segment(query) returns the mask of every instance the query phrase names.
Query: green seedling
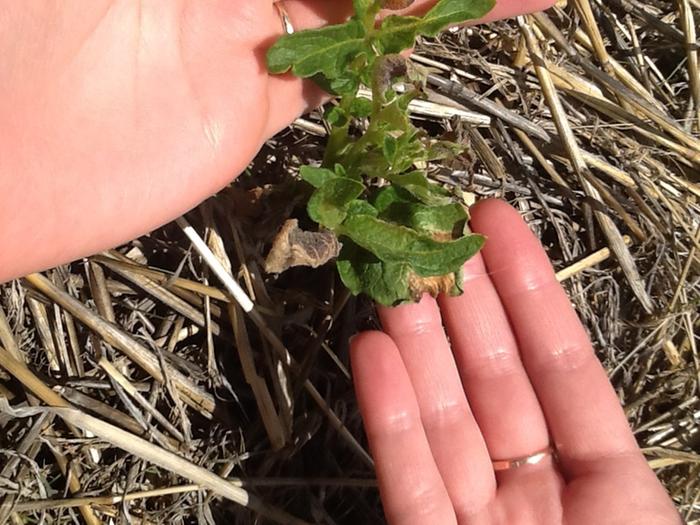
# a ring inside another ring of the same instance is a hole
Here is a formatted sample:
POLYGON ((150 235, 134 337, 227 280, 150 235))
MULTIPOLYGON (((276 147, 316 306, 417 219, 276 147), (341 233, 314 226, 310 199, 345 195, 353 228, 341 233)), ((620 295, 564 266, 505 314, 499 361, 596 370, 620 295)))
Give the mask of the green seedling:
POLYGON ((481 17, 494 7, 494 0, 440 0, 423 17, 390 15, 377 22, 381 9, 399 9, 411 4, 412 0, 354 0, 355 15, 344 23, 282 36, 270 49, 267 56, 268 69, 274 74, 292 73, 299 77, 312 79, 338 99, 325 113, 330 132, 322 164, 318 166, 302 166, 300 177, 314 188, 307 206, 309 217, 321 227, 334 233, 342 245, 336 264, 342 281, 353 294, 365 293, 382 305, 394 305, 419 300, 424 293, 461 294, 461 270, 465 262, 477 253, 484 243, 483 236, 466 233, 467 210, 452 194, 428 178, 427 170, 432 163, 450 157, 461 150, 457 144, 433 139, 412 124, 408 116, 408 104, 423 93, 423 78, 400 53, 413 47, 418 36, 435 36, 444 28, 481 17), (363 85, 371 88, 372 99, 362 98, 358 93, 363 85))

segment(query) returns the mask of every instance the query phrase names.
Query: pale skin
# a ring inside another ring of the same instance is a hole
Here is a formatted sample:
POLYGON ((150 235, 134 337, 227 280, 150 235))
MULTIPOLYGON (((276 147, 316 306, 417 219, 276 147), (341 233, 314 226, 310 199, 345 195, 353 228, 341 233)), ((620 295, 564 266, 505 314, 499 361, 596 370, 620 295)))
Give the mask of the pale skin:
MULTIPOLYGON (((324 95, 310 83, 265 73, 264 51, 281 33, 281 20, 269 0, 24 0, 0 0, 0 247, 0 282, 89 255, 137 237, 181 215, 221 188, 242 172, 267 138, 322 101, 324 95)), ((490 237, 484 254, 467 265, 464 297, 423 301, 420 305, 381 310, 385 333, 362 333, 352 344, 355 381, 388 519, 392 524, 679 524, 673 505, 639 452, 615 395, 539 245, 511 209, 491 201, 476 207, 472 226, 490 237), (495 476, 489 458, 510 458, 528 454, 549 444, 549 433, 560 452, 560 466, 550 460, 495 476), (454 346, 450 348, 441 326, 444 321, 454 346)), ((350 1, 286 0, 285 6, 297 30, 344 19, 350 11, 350 1)), ((500 0, 488 20, 544 9, 554 0, 500 0)), ((425 10, 432 2, 419 0, 410 9, 425 10)))

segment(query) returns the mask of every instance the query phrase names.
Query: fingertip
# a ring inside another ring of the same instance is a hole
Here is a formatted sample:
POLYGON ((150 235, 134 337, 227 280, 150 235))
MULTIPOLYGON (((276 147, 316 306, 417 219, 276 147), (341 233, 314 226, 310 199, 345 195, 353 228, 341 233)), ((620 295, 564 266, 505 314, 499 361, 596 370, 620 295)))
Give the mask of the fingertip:
POLYGON ((350 349, 351 357, 354 361, 357 359, 362 359, 366 353, 371 352, 373 348, 381 348, 394 343, 389 336, 380 331, 364 331, 353 336, 350 340, 350 349))
POLYGON ((355 376, 361 378, 365 384, 368 380, 373 383, 381 381, 392 373, 401 362, 401 358, 395 343, 388 335, 380 331, 365 331, 351 338, 350 345, 351 367, 355 376))
POLYGON ((388 335, 378 331, 370 331, 358 334, 351 341, 350 345, 352 370, 357 398, 368 434, 373 435, 380 432, 400 414, 411 414, 417 417, 418 410, 413 389, 402 359, 396 344, 388 335))
POLYGON ((504 201, 500 199, 484 199, 479 201, 470 208, 471 222, 472 229, 476 232, 485 234, 480 225, 497 220, 506 220, 511 221, 514 219, 521 221, 520 215, 514 208, 504 201))

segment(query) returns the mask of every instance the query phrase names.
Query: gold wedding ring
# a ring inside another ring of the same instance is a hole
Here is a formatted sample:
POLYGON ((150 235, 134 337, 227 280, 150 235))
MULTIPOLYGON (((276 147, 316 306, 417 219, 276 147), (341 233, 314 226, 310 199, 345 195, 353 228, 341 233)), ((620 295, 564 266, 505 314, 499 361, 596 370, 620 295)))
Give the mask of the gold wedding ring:
POLYGON ((548 446, 548 447, 527 456, 517 458, 500 460, 492 460, 493 468, 495 472, 515 469, 527 465, 535 465, 539 463, 547 457, 554 456, 555 452, 553 446, 548 446))
POLYGON ((279 0, 273 4, 277 10, 281 19, 283 30, 286 34, 294 34, 295 30, 292 23, 290 18, 283 4, 283 0, 279 0))

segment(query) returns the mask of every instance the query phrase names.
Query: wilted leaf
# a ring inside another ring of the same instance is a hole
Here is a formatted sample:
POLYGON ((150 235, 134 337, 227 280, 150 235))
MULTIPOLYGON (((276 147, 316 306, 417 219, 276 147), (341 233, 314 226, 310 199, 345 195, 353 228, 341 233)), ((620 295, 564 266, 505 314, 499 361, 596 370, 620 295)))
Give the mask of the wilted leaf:
POLYGON ((464 145, 447 141, 439 140, 429 146, 426 160, 433 161, 453 158, 462 153, 465 149, 464 145))
POLYGON ((308 266, 314 268, 318 267, 337 257, 340 251, 340 244, 336 236, 331 231, 325 230, 317 232, 309 232, 301 230, 296 219, 291 219, 286 221, 274 240, 272 247, 265 261, 265 271, 269 273, 281 273, 292 267, 299 266, 308 266))
POLYGON ((452 241, 442 242, 403 226, 397 225, 366 215, 357 215, 352 217, 348 217, 338 230, 340 234, 348 237, 358 245, 374 254, 384 262, 407 262, 419 276, 437 276, 458 271, 465 262, 479 251, 484 242, 484 237, 479 235, 468 235, 452 241))
POLYGON ((399 54, 392 54, 390 55, 382 56, 376 60, 373 72, 373 85, 380 93, 384 94, 392 85, 395 79, 405 76, 408 72, 408 60, 399 54))

